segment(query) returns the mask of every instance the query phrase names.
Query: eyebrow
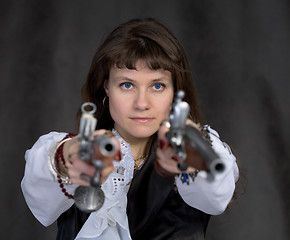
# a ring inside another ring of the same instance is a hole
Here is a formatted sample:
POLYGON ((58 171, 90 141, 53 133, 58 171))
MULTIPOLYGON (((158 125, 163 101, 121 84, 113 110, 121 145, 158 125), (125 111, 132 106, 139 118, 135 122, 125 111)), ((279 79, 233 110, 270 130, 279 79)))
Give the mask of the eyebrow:
POLYGON ((118 81, 124 81, 124 80, 128 81, 132 81, 133 83, 134 80, 127 77, 122 76, 120 77, 113 78, 118 81))
MULTIPOLYGON (((126 80, 124 81, 136 82, 136 80, 123 76, 115 78, 116 81, 122 81, 126 80)), ((158 78, 150 80, 153 82, 167 81, 170 81, 170 79, 166 78, 162 77, 164 78, 158 78)))

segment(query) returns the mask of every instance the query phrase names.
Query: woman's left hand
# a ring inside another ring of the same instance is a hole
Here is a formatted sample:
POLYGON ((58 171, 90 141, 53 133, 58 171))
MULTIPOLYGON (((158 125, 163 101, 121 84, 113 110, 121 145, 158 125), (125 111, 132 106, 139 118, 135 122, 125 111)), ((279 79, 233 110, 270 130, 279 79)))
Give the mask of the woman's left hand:
MULTIPOLYGON (((161 125, 158 132, 158 136, 159 146, 158 146, 156 154, 157 154, 156 165, 157 171, 163 175, 174 176, 174 175, 182 173, 179 169, 177 164, 182 162, 181 161, 174 152, 174 151, 171 145, 170 145, 166 136, 166 134, 169 130, 169 126, 166 123, 161 125)), ((197 169, 191 166, 189 166, 185 172, 189 173, 191 172, 195 172, 197 169)), ((190 124, 195 127, 198 128, 197 124, 188 119, 186 124, 190 124)))

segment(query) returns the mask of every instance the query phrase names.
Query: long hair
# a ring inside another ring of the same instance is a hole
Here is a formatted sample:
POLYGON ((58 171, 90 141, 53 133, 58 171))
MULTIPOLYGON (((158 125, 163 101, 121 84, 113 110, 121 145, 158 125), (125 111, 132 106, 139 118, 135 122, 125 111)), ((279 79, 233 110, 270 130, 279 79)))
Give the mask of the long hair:
POLYGON ((85 83, 82 89, 82 94, 83 102, 89 101, 95 103, 97 107, 96 117, 98 120, 97 129, 103 128, 110 129, 114 126, 114 122, 110 114, 108 104, 104 101, 106 94, 104 87, 105 82, 109 79, 109 73, 112 66, 116 66, 121 68, 125 67, 129 69, 135 69, 138 60, 144 61, 150 69, 154 70, 161 69, 171 71, 175 94, 180 89, 185 90, 185 96, 184 100, 189 103, 191 109, 189 115, 192 120, 196 122, 201 122, 201 117, 198 105, 195 89, 192 78, 188 61, 184 51, 179 42, 170 30, 154 19, 147 18, 145 19, 134 19, 122 24, 112 31, 98 49, 93 59, 92 64, 85 83))

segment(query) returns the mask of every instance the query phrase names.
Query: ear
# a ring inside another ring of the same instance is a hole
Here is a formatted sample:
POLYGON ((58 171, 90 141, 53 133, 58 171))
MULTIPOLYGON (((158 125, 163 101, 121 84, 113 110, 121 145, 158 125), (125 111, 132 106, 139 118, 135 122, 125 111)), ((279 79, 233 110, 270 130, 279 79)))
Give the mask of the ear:
POLYGON ((105 80, 104 83, 103 87, 104 85, 104 90, 105 90, 107 97, 109 95, 108 84, 108 80, 105 80))

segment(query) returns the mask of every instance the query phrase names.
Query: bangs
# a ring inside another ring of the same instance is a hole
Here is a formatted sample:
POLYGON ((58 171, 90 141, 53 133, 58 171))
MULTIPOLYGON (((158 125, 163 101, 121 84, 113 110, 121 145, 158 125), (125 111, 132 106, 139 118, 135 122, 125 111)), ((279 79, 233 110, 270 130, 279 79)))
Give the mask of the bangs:
POLYGON ((114 65, 120 68, 136 69, 136 65, 139 60, 143 60, 148 68, 153 70, 162 69, 172 72, 178 67, 174 63, 174 62, 157 43, 151 40, 137 39, 127 42, 122 47, 118 47, 119 51, 115 51, 115 55, 110 58, 116 60, 110 65, 112 66, 114 65))

